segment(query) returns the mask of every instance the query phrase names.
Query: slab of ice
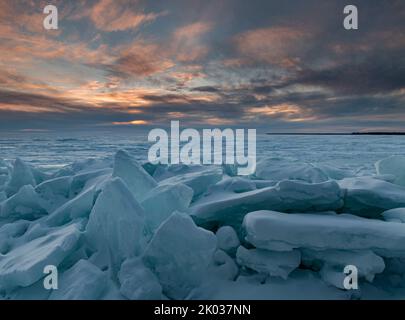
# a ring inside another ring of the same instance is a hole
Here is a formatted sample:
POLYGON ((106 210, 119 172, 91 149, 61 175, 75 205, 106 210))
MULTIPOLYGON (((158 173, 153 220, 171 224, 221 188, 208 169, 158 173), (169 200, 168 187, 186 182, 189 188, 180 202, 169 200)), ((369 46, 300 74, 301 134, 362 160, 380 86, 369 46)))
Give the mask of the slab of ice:
POLYGON ((26 185, 36 186, 36 181, 30 166, 29 166, 24 162, 21 159, 17 158, 14 163, 12 172, 10 180, 6 188, 7 195, 10 196, 18 192, 20 188, 26 185))
POLYGON ((155 180, 160 182, 164 180, 175 176, 179 176, 192 173, 204 172, 204 171, 212 169, 215 169, 215 167, 210 167, 199 165, 173 164, 175 165, 159 165, 154 172, 153 177, 155 180))
POLYGON ((240 177, 233 177, 225 179, 224 179, 213 186, 209 189, 209 193, 211 194, 213 193, 226 191, 234 193, 241 193, 255 190, 256 188, 256 183, 253 181, 249 179, 240 177))
POLYGON ((131 300, 158 300, 162 299, 162 288, 155 274, 150 271, 150 269, 146 268, 141 258, 133 258, 125 261, 122 265, 118 275, 119 281, 121 285, 120 290, 122 295, 131 300))
POLYGON ((95 300, 101 298, 107 287, 108 279, 105 273, 86 260, 80 260, 71 268, 60 275, 60 277, 57 290, 53 290, 48 300, 95 300))
POLYGON ((60 195, 66 198, 68 198, 69 197, 70 189, 72 181, 72 177, 61 177, 59 178, 55 178, 47 180, 36 186, 36 190, 43 198, 50 199, 55 196, 60 195))
POLYGON ((88 171, 84 173, 76 174, 78 175, 73 176, 70 188, 69 198, 73 198, 82 192, 90 188, 94 188, 94 186, 96 190, 101 190, 104 185, 109 179, 111 177, 112 169, 99 169, 101 170, 88 171))
POLYGON ((134 195, 139 201, 148 192, 157 186, 156 182, 144 169, 137 161, 126 152, 121 150, 115 154, 113 177, 120 177, 127 185, 129 189, 134 195))
MULTIPOLYGON (((48 300, 51 292, 48 290, 44 289, 43 279, 42 281, 42 279, 31 285, 27 287, 21 287, 8 293, 7 294, 5 299, 10 300, 48 300)), ((0 300, 2 300, 1 296, 1 292, 0 295, 0 300)))
POLYGON ((0 174, 0 190, 2 193, 3 191, 6 196, 7 196, 4 190, 8 181, 9 177, 7 174, 0 174))
POLYGON ((405 224, 366 219, 346 214, 336 215, 292 214, 287 214, 271 211, 258 211, 247 214, 244 220, 244 225, 246 232, 246 240, 258 248, 279 251, 287 251, 296 248, 312 249, 317 251, 330 249, 343 250, 372 250, 378 255, 385 257, 405 257, 405 224))
POLYGON ((371 177, 360 177, 356 178, 347 178, 340 181, 339 182, 340 187, 345 190, 345 197, 344 212, 349 212, 356 215, 373 218, 379 217, 382 212, 391 209, 405 206, 405 187, 404 187, 371 177))
POLYGON ((301 257, 300 251, 296 250, 285 252, 270 251, 259 249, 247 249, 242 246, 240 246, 237 251, 236 257, 239 265, 249 268, 257 272, 266 274, 271 276, 280 277, 287 280, 289 274, 300 265, 301 257))
POLYGON ((13 249, 5 255, 0 256, 0 288, 7 291, 20 287, 26 287, 36 282, 44 276, 43 271, 45 266, 50 265, 58 266, 68 255, 74 251, 81 236, 79 223, 57 229, 44 236, 26 243, 13 249))
POLYGON ((392 156, 385 159, 378 161, 375 165, 378 174, 382 174, 383 175, 387 174, 392 175, 395 177, 393 183, 403 186, 405 186, 405 157, 403 156, 392 156))
POLYGON ((52 175, 41 171, 41 170, 33 166, 30 166, 31 170, 32 173, 36 183, 36 185, 42 184, 41 183, 52 178, 52 175))
POLYGON ((51 179, 44 182, 36 186, 35 190, 38 195, 44 200, 43 202, 46 207, 47 211, 51 212, 52 211, 59 207, 66 202, 69 198, 70 194, 70 190, 72 179, 72 177, 61 177, 59 178, 51 179))
POLYGON ((390 183, 394 183, 395 179, 396 179, 394 175, 386 174, 384 175, 373 175, 372 177, 375 179, 382 180, 390 183))
POLYGON ((230 226, 223 226, 217 230, 216 234, 218 246, 219 249, 221 249, 229 254, 233 255, 235 254, 238 247, 239 247, 240 243, 238 236, 235 230, 230 226))
POLYGON ((159 163, 155 163, 147 162, 146 163, 142 164, 142 166, 148 174, 152 176, 153 177, 155 171, 156 171, 158 167, 163 166, 167 166, 159 163))
POLYGON ((44 202, 36 192, 32 185, 25 185, 15 194, 0 204, 0 218, 17 219, 24 219, 33 220, 47 214, 47 210, 45 209, 44 202))
POLYGON ((221 250, 217 250, 214 254, 213 258, 213 262, 208 271, 209 274, 212 274, 221 279, 234 280, 238 274, 239 269, 234 261, 225 251, 221 250))
POLYGON ((141 204, 145 211, 145 215, 146 221, 151 230, 155 229, 175 211, 180 211, 182 212, 187 210, 193 197, 193 190, 189 187, 180 183, 172 185, 170 184, 164 185, 160 185, 148 192, 142 201, 141 204))
POLYGON ((304 163, 296 161, 289 161, 284 159, 276 158, 264 158, 257 163, 256 171, 255 176, 261 179, 281 181, 282 180, 297 180, 306 182, 311 183, 318 183, 330 180, 327 174, 319 168, 311 164, 304 163))
POLYGON ((90 213, 96 198, 96 193, 94 187, 84 191, 74 198, 70 200, 50 214, 46 219, 46 223, 51 226, 56 226, 68 223, 68 222, 78 218, 84 217, 88 217, 90 213))
POLYGON ((259 180, 255 179, 257 180, 250 180, 255 183, 257 189, 260 189, 268 187, 272 187, 276 185, 277 185, 278 182, 273 180, 259 180))
POLYGON ((405 223, 405 208, 396 208, 394 209, 388 210, 382 213, 382 216, 385 221, 405 223))
POLYGON ((312 265, 324 267, 327 266, 330 268, 323 269, 323 273, 332 268, 343 274, 344 267, 348 265, 353 265, 357 267, 359 276, 364 278, 370 282, 374 279, 375 275, 383 272, 385 268, 385 264, 383 259, 370 250, 358 251, 350 251, 334 250, 318 251, 303 249, 302 252, 302 260, 307 265, 312 265))
POLYGON ((170 298, 179 299, 186 298, 190 291, 201 283, 202 278, 210 263, 214 252, 216 249, 216 239, 213 233, 196 226, 193 221, 188 215, 176 212, 171 215, 156 231, 151 241, 146 248, 144 256, 144 262, 157 276, 163 288, 164 293, 170 298))
POLYGON ((324 282, 330 285, 340 289, 345 289, 344 284, 344 282, 346 275, 343 271, 345 270, 341 269, 338 269, 333 267, 329 265, 324 265, 321 269, 319 273, 320 276, 324 282))
POLYGON ((11 223, 8 223, 0 227, 0 256, 8 253, 12 248, 14 246, 18 243, 17 239, 23 235, 24 235, 28 228, 29 228, 30 222, 22 220, 18 220, 20 221, 15 221, 11 223))
POLYGON ((90 246, 102 257, 113 274, 117 273, 122 262, 126 259, 140 254, 144 246, 144 211, 125 184, 120 178, 112 178, 105 186, 102 192, 98 197, 90 215, 85 234, 85 236, 90 246))
POLYGON ((111 159, 107 158, 97 159, 91 158, 89 159, 79 160, 71 164, 64 167, 54 174, 54 177, 71 176, 80 174, 92 171, 96 171, 108 168, 112 169, 112 163, 111 159))
POLYGON ((342 207, 343 203, 343 194, 336 181, 329 181, 317 184, 309 184, 304 182, 292 181, 281 181, 274 187, 270 187, 239 194, 219 194, 216 198, 207 200, 202 199, 194 204, 191 208, 191 214, 198 224, 208 228, 225 225, 239 226, 241 223, 246 213, 262 209, 275 210, 286 212, 320 212, 330 210, 336 210, 342 207))
MULTIPOLYGON (((346 276, 348 275, 344 273, 344 269, 331 266, 326 264, 321 269, 319 272, 321 279, 326 283, 337 288, 343 290, 347 290, 344 284, 346 276)), ((347 291, 353 293, 353 298, 356 299, 363 298, 363 290, 367 284, 362 281, 362 278, 358 278, 358 290, 349 290, 347 291)), ((381 297, 381 293, 379 293, 380 298, 381 297)), ((373 289, 376 290, 376 288, 373 289)))
POLYGON ((321 170, 331 179, 340 180, 346 178, 355 176, 355 174, 352 170, 348 169, 343 169, 334 167, 327 164, 317 164, 316 167, 317 167, 321 170))
POLYGON ((394 274, 399 275, 405 279, 405 258, 386 258, 385 261, 386 269, 385 267, 384 273, 390 274, 394 274))
POLYGON ((4 191, 0 191, 0 202, 2 202, 7 199, 7 196, 5 192, 4 191))
POLYGON ((11 165, 10 167, 9 163, 2 159, 0 159, 0 168, 4 169, 5 170, 9 170, 11 169, 11 165))
POLYGON ((219 168, 212 168, 208 169, 195 172, 188 173, 176 176, 163 180, 160 185, 180 184, 178 183, 184 184, 191 188, 194 192, 194 198, 196 198, 208 190, 211 186, 215 184, 222 179, 222 170, 219 168))

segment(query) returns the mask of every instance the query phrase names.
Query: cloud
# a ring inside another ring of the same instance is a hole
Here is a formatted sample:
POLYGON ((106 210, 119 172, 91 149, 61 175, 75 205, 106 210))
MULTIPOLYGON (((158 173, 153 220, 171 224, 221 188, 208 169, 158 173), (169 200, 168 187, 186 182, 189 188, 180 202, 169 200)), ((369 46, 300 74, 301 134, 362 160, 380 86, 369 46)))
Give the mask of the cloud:
POLYGON ((148 124, 148 122, 144 120, 132 120, 130 121, 116 122, 112 122, 113 125, 119 125, 121 126, 125 125, 123 126, 130 125, 144 125, 148 124))
POLYGON ((357 0, 361 13, 360 29, 350 33, 342 28, 342 6, 340 1, 279 2, 274 0, 230 1, 213 2, 180 0, 176 2, 132 0, 54 0, 60 12, 60 31, 48 33, 42 29, 42 6, 47 1, 0 1, 0 128, 38 129, 52 127, 161 125, 175 118, 196 126, 209 124, 313 130, 323 127, 349 130, 350 125, 388 127, 404 120, 405 86, 405 38, 403 34, 405 7, 402 1, 381 3, 357 0))
POLYGON ((141 41, 137 41, 119 52, 119 57, 111 64, 105 66, 101 65, 101 67, 109 71, 113 76, 126 78, 135 77, 143 77, 150 76, 157 73, 165 71, 171 68, 175 65, 169 58, 167 58, 164 52, 162 54, 160 46, 152 43, 148 43, 141 41))
POLYGON ((209 22, 204 22, 200 21, 177 28, 174 32, 171 43, 169 47, 171 54, 175 56, 177 61, 182 62, 193 62, 198 61, 202 59, 208 55, 209 49, 208 45, 203 42, 203 39, 206 34, 212 30, 213 24, 209 22))
POLYGON ((374 94, 387 93, 405 88, 405 59, 401 56, 385 56, 383 57, 368 57, 365 61, 346 63, 316 70, 312 69, 299 70, 296 79, 292 82, 307 85, 321 86, 333 90, 334 92, 348 95, 361 94, 374 94))
POLYGON ((263 116, 274 119, 280 119, 291 122, 306 121, 315 120, 317 116, 313 115, 305 115, 305 111, 299 106, 294 104, 288 103, 282 103, 284 104, 272 105, 267 105, 260 107, 256 107, 250 108, 248 112, 252 114, 253 117, 263 117, 263 116))
POLYGON ((200 21, 177 28, 174 33, 174 38, 178 41, 193 41, 198 37, 202 36, 208 32, 211 31, 212 27, 213 27, 211 23, 205 22, 200 21))
POLYGON ((221 91, 217 88, 212 86, 202 86, 200 87, 196 87, 191 89, 192 91, 203 92, 217 92, 221 91))
POLYGON ((180 87, 184 87, 190 84, 193 80, 205 78, 207 76, 206 75, 203 71, 203 70, 202 66, 198 65, 187 65, 185 66, 181 66, 177 68, 176 67, 176 71, 174 71, 169 74, 169 78, 168 81, 174 80, 175 81, 177 86, 180 87))
POLYGON ((296 27, 286 27, 276 26, 278 27, 261 28, 244 32, 235 36, 233 40, 235 46, 241 57, 239 60, 229 60, 235 64, 249 64, 257 62, 262 63, 278 65, 288 68, 296 66, 300 61, 302 53, 308 45, 308 41, 311 39, 312 35, 296 27))
POLYGON ((99 30, 110 32, 115 31, 120 31, 137 28, 143 24, 153 21, 165 13, 144 13, 139 9, 140 5, 140 1, 136 1, 122 0, 118 1, 112 0, 100 0, 92 9, 90 12, 90 17, 92 21, 99 30))

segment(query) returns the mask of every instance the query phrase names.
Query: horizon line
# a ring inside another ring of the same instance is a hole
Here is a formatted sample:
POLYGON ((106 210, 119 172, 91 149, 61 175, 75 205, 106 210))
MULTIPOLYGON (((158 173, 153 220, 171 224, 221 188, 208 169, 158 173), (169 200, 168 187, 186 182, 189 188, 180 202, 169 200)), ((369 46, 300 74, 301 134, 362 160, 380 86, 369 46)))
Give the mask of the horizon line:
POLYGON ((336 132, 266 132, 266 135, 405 135, 405 132, 344 132, 340 133, 336 132))

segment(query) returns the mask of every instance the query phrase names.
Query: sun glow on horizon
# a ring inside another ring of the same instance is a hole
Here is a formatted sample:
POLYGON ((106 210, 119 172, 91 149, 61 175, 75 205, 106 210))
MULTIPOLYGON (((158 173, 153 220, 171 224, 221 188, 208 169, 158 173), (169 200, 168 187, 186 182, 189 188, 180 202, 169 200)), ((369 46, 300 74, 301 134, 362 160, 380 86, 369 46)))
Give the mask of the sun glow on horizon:
POLYGON ((111 123, 114 125, 144 125, 148 124, 148 122, 144 120, 131 120, 133 121, 119 122, 115 122, 111 123))

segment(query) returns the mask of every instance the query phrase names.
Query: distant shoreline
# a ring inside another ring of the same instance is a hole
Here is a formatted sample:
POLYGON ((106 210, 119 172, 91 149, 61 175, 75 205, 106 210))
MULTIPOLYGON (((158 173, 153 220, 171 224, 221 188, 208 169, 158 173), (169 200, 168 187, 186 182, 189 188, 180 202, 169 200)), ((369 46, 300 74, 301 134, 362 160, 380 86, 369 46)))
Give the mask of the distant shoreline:
POLYGON ((399 135, 405 135, 405 132, 362 132, 342 133, 330 133, 326 132, 324 133, 266 133, 266 135, 399 135))
POLYGON ((405 135, 405 132, 363 132, 353 132, 352 135, 405 135))

